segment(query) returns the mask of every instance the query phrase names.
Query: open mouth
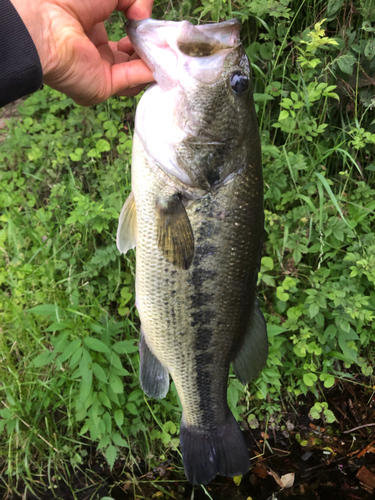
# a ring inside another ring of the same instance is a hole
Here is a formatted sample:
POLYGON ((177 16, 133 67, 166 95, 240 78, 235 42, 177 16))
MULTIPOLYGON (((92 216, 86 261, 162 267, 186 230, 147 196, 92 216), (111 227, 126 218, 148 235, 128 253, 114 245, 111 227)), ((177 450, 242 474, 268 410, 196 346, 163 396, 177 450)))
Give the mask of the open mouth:
POLYGON ((168 90, 178 84, 181 67, 193 75, 199 75, 201 81, 208 83, 214 81, 222 67, 222 62, 226 55, 240 44, 239 35, 240 23, 234 19, 226 22, 196 26, 187 21, 177 22, 148 19, 140 21, 127 21, 126 26, 128 35, 135 49, 145 63, 152 71, 156 80, 162 88, 168 90))

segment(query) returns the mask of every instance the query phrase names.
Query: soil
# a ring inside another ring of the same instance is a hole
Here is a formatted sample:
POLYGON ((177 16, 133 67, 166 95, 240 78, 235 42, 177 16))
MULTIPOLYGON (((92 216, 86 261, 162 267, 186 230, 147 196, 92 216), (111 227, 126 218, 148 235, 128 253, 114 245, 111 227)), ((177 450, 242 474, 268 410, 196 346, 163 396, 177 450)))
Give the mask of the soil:
POLYGON ((134 470, 126 469, 122 461, 118 460, 111 472, 101 455, 95 454, 86 465, 76 472, 71 471, 69 485, 62 481, 53 481, 53 488, 44 488, 38 491, 37 497, 22 490, 22 484, 18 488, 19 494, 4 492, 3 498, 9 500, 49 500, 53 498, 61 500, 99 500, 106 496, 118 500, 164 499, 189 500, 207 500, 210 496, 214 500, 282 500, 288 498, 292 500, 368 500, 375 499, 375 393, 365 380, 359 380, 364 384, 352 383, 338 384, 325 392, 325 397, 337 420, 332 424, 327 424, 322 420, 312 420, 308 413, 314 402, 314 397, 301 398, 296 408, 282 413, 280 424, 266 430, 260 427, 256 429, 247 428, 245 432, 251 457, 251 470, 236 484, 233 478, 218 477, 205 487, 192 487, 183 477, 179 455, 171 455, 170 459, 152 470, 147 470, 142 462, 134 470))

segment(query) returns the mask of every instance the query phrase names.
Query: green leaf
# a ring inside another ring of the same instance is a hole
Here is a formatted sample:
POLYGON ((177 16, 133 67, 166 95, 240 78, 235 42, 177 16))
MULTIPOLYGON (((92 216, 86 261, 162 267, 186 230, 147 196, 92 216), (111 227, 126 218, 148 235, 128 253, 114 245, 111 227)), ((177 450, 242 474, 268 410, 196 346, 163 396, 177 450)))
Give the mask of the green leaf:
POLYGON ((32 365, 38 368, 44 366, 48 364, 53 360, 57 353, 49 351, 45 351, 39 355, 32 361, 32 365))
POLYGON ((117 457, 117 448, 113 445, 109 445, 105 452, 105 456, 109 466, 112 470, 114 464, 117 457))
POLYGON ((54 321, 58 321, 60 316, 62 312, 60 308, 56 305, 48 304, 44 304, 46 305, 42 305, 36 306, 28 310, 27 312, 31 312, 34 314, 42 316, 50 316, 50 318, 54 321))
POLYGON ((93 350, 98 352, 109 353, 110 351, 109 347, 101 341, 98 339, 90 337, 86 337, 84 340, 84 344, 89 348, 93 350))
POLYGON ((339 213, 342 219, 349 228, 352 229, 352 227, 347 221, 342 212, 340 207, 339 206, 336 198, 329 185, 327 181, 323 175, 315 171, 315 175, 318 177, 322 184, 325 188, 333 203, 336 209, 339 213))
POLYGON ((119 433, 113 433, 112 436, 113 443, 118 446, 122 447, 129 448, 129 446, 128 442, 124 439, 122 437, 119 433))
POLYGON ((122 410, 121 409, 117 409, 114 413, 114 418, 117 425, 120 429, 123 424, 124 420, 124 415, 122 410))
POLYGON ((62 353, 58 358, 58 360, 62 363, 64 362, 71 357, 72 357, 75 352, 80 348, 82 343, 81 339, 75 339, 69 343, 62 353))
POLYGON ((303 380, 306 386, 310 387, 314 385, 318 378, 314 373, 305 373, 303 376, 303 380))
POLYGON ((123 340, 125 341, 120 341, 113 344, 112 349, 116 352, 120 354, 130 354, 138 351, 138 345, 135 345, 136 340, 123 340))
POLYGON ((112 373, 110 376, 109 381, 110 386, 115 394, 120 394, 124 392, 124 388, 121 378, 116 375, 112 373))
POLYGON ((319 378, 323 383, 324 387, 328 388, 332 387, 335 383, 335 379, 332 375, 328 374, 321 374, 319 378))
POLYGON ((103 152, 110 151, 111 147, 108 141, 104 139, 99 139, 96 145, 96 150, 100 152, 103 152))
POLYGON ((126 404, 126 409, 133 415, 138 415, 138 410, 135 404, 131 402, 126 404))
POLYGON ((270 101, 274 99, 271 95, 263 93, 264 94, 258 93, 254 93, 253 96, 254 102, 259 102, 270 101))
POLYGON ((98 396, 99 399, 102 404, 108 408, 112 408, 111 402, 110 401, 108 397, 105 393, 101 391, 98 396))
POLYGON ((284 291, 283 287, 279 286, 278 288, 277 286, 276 293, 277 297, 280 301, 287 302, 289 298, 289 294, 284 292, 284 291))
POLYGON ((79 348, 78 348, 71 358, 70 363, 70 367, 72 367, 76 365, 79 361, 81 358, 83 352, 83 348, 81 347, 79 348))
POLYGON ((274 269, 274 266, 273 259, 269 257, 263 257, 261 260, 261 267, 265 268, 263 269, 265 270, 269 270, 269 271, 274 269))
POLYGON ((364 54, 367 59, 370 60, 375 56, 375 42, 374 38, 370 38, 367 42, 365 47, 364 54))
POLYGON ((83 406, 87 399, 90 395, 92 386, 92 377, 89 383, 88 383, 83 380, 81 382, 80 387, 80 391, 77 400, 78 406, 77 404, 77 409, 79 409, 83 406))
POLYGON ((235 386, 231 383, 229 384, 228 393, 228 401, 234 409, 236 407, 239 399, 239 392, 235 386))
POLYGON ((341 7, 343 3, 343 0, 329 0, 328 3, 327 10, 326 14, 328 18, 331 18, 341 7))
POLYGON ((102 367, 98 364, 97 363, 93 363, 92 367, 94 375, 101 381, 105 383, 107 383, 107 377, 105 372, 102 367))
POLYGON ((177 432, 177 429, 175 424, 171 421, 166 421, 163 426, 163 430, 165 433, 174 434, 177 432))
POLYGON ((144 394, 142 390, 138 389, 137 389, 133 391, 129 394, 128 401, 139 401, 143 400, 143 394, 144 394))
POLYGON ((105 434, 100 440, 99 445, 98 443, 97 449, 99 450, 103 448, 108 446, 110 444, 111 440, 110 436, 107 434, 105 434))
POLYGON ((288 330, 284 327, 278 325, 270 324, 268 325, 267 326, 267 331, 268 337, 271 337, 276 336, 288 330))
POLYGON ((353 54, 349 53, 339 57, 336 61, 341 71, 352 76, 354 63, 356 62, 356 59, 353 54))
POLYGON ((289 112, 286 110, 282 110, 280 113, 278 120, 279 121, 285 120, 285 119, 289 117, 289 112))
POLYGON ((314 303, 311 303, 309 307, 309 312, 310 318, 312 318, 317 315, 319 311, 319 307, 318 304, 314 303))
POLYGON ((326 419, 327 423, 332 423, 336 421, 335 415, 334 414, 331 410, 327 409, 324 410, 324 415, 326 419))
POLYGON ((79 371, 83 380, 84 381, 88 384, 91 384, 92 380, 93 373, 91 367, 91 356, 89 360, 87 356, 87 351, 83 350, 82 355, 83 353, 79 366, 79 371))

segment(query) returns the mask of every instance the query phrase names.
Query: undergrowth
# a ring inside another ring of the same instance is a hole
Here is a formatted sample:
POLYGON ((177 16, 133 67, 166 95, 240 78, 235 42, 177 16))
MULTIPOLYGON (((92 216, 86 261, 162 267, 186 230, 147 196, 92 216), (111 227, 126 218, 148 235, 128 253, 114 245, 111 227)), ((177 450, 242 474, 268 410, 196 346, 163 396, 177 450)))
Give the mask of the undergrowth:
MULTIPOLYGON (((78 107, 70 99, 47 87, 23 101, 17 116, 6 121, 7 127, 0 131, 1 224, 0 237, 0 477, 7 490, 16 489, 21 479, 31 491, 36 488, 35 478, 65 470, 82 465, 93 445, 103 453, 111 467, 119 455, 131 466, 141 459, 155 465, 169 447, 177 449, 181 407, 173 384, 165 401, 148 401, 140 389, 138 379, 138 318, 134 303, 134 254, 121 258, 114 243, 119 213, 129 191, 133 120, 137 99, 115 97, 93 108, 78 107)), ((375 237, 374 233, 375 195, 374 175, 375 169, 375 4, 370 0, 317 2, 281 0, 239 0, 235 3, 214 0, 186 1, 174 4, 158 0, 153 17, 200 22, 238 17, 243 24, 242 38, 253 67, 254 94, 262 138, 265 191, 266 235, 259 281, 259 295, 268 326, 270 352, 267 364, 258 379, 245 388, 231 375, 228 392, 229 403, 238 421, 273 421, 278 426, 285 402, 311 391, 319 402, 311 410, 312 417, 320 414, 328 423, 333 418, 324 400, 323 389, 359 374, 372 377, 375 354, 375 237)), ((124 34, 124 18, 116 13, 107 27, 114 40, 124 34)))

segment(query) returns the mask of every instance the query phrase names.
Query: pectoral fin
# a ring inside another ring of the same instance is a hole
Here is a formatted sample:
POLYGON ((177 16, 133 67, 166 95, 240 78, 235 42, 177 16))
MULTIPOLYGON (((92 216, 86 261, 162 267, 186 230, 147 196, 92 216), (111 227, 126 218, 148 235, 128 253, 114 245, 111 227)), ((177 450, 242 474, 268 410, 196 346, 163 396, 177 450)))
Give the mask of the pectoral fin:
POLYGON ((181 200, 177 194, 166 199, 159 199, 156 204, 156 217, 158 246, 167 260, 178 268, 187 270, 190 266, 194 255, 194 236, 188 216, 181 200))
POLYGON ((120 253, 126 254, 129 249, 135 248, 136 244, 136 210, 134 196, 133 192, 131 192, 126 201, 124 205, 120 214, 118 227, 117 234, 117 246, 120 253))
POLYGON ((259 306, 258 300, 256 299, 252 316, 246 332, 244 343, 233 362, 233 369, 236 376, 243 384, 247 384, 252 379, 256 378, 265 365, 268 355, 268 340, 265 320, 259 306))

